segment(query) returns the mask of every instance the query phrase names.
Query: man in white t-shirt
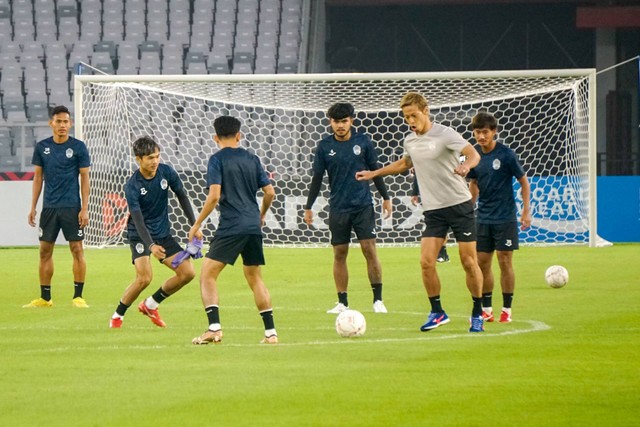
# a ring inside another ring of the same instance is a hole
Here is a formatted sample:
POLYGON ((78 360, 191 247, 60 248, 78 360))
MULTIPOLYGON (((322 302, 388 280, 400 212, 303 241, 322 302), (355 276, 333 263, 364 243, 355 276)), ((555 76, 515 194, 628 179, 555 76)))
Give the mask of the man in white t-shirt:
POLYGON ((460 258, 466 274, 466 283, 473 299, 473 305, 470 332, 484 332, 482 313, 482 273, 477 263, 476 242, 476 228, 471 194, 465 178, 471 168, 478 164, 480 157, 472 145, 453 129, 431 121, 426 98, 419 93, 409 92, 402 99, 400 104, 404 117, 412 132, 405 137, 403 158, 375 171, 362 171, 355 173, 358 180, 369 180, 379 176, 401 173, 413 167, 417 179, 424 211, 425 227, 422 234, 420 260, 423 282, 431 304, 431 310, 425 324, 420 327, 421 331, 428 331, 449 322, 449 318, 443 309, 440 300, 441 285, 436 269, 438 252, 445 241, 450 226, 458 243, 460 258), (466 159, 463 164, 459 161, 462 154, 466 159))

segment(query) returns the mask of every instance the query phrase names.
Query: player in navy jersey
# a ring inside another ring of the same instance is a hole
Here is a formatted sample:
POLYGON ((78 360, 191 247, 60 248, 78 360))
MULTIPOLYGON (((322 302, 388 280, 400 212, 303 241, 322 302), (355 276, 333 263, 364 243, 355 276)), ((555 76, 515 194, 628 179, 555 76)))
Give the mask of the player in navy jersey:
MULTIPOLYGON (((195 216, 185 189, 176 171, 168 165, 160 163, 160 148, 155 140, 148 136, 143 136, 134 141, 133 150, 139 169, 133 173, 125 185, 125 195, 130 213, 127 225, 127 233, 136 274, 134 281, 127 287, 110 321, 110 328, 120 328, 127 310, 151 282, 153 275, 150 257, 152 255, 164 265, 174 271, 175 275, 166 280, 154 294, 139 303, 138 310, 159 327, 166 327, 165 323, 160 317, 158 310, 159 304, 179 290, 196 276, 194 267, 189 258, 175 267, 170 263, 182 249, 171 233, 169 218, 169 188, 175 194, 184 213, 191 225, 195 222, 195 216)), ((195 237, 202 238, 201 233, 195 237)))
POLYGON ((88 308, 87 302, 82 298, 86 272, 86 264, 83 245, 84 228, 89 222, 88 206, 90 187, 89 179, 90 157, 87 148, 83 142, 69 135, 72 124, 69 111, 65 106, 57 106, 52 110, 49 123, 54 135, 36 143, 31 163, 35 166, 33 183, 31 208, 28 217, 28 222, 32 227, 36 226, 37 205, 44 184, 44 194, 39 224, 40 256, 39 265, 40 297, 23 306, 27 308, 50 307, 54 304, 51 297, 51 283, 54 271, 53 254, 56 240, 61 229, 69 245, 73 260, 74 291, 72 305, 79 308, 88 308))
POLYGON ((426 322, 420 327, 420 331, 429 331, 449 322, 449 317, 444 310, 440 299, 441 283, 436 270, 437 256, 451 228, 458 243, 460 259, 465 272, 466 284, 473 301, 469 332, 475 333, 484 332, 484 321, 482 315, 482 273, 478 265, 476 247, 476 228, 471 194, 465 178, 471 168, 478 164, 480 156, 470 143, 452 128, 431 121, 427 100, 419 93, 409 92, 401 99, 400 106, 404 118, 411 130, 404 140, 404 157, 376 171, 361 171, 356 174, 357 179, 366 180, 385 175, 402 173, 413 167, 418 181, 424 213, 425 228, 422 233, 420 261, 423 283, 430 301, 431 309, 426 322), (460 161, 461 156, 465 156, 465 162, 460 161))
MULTIPOLYGON (((362 252, 366 260, 368 277, 373 293, 373 310, 377 313, 388 313, 382 299, 382 271, 376 248, 376 218, 369 183, 356 181, 355 172, 363 169, 374 170, 379 168, 377 154, 370 138, 366 135, 352 130, 353 120, 355 116, 354 107, 348 103, 336 103, 330 107, 327 113, 333 133, 322 139, 317 146, 313 163, 313 173, 305 206, 304 219, 308 225, 313 225, 313 214, 312 207, 320 191, 325 170, 329 179, 330 192, 329 211, 329 226, 334 255, 333 266, 333 275, 338 298, 336 306, 326 312, 336 314, 348 309, 348 276, 347 258, 352 229, 358 238, 362 252)), ((378 177, 374 182, 383 200, 384 219, 391 215, 392 207, 383 179, 378 177)))
POLYGON ((490 323, 494 320, 492 308, 492 294, 494 286, 494 278, 492 270, 492 259, 495 251, 500 269, 500 280, 503 298, 503 305, 499 322, 511 322, 511 309, 515 285, 515 275, 512 262, 513 252, 519 248, 519 240, 517 218, 517 210, 513 188, 513 177, 517 180, 521 186, 523 205, 521 216, 521 229, 526 229, 531 225, 530 202, 530 186, 526 175, 515 153, 511 149, 496 141, 497 127, 498 123, 494 116, 486 112, 480 112, 473 117, 471 125, 474 136, 478 144, 477 150, 481 158, 479 164, 472 169, 468 175, 471 193, 477 202, 476 218, 477 226, 477 242, 478 262, 483 274, 483 318, 490 323))
POLYGON ((209 158, 207 176, 208 196, 196 221, 189 233, 190 238, 198 233, 203 222, 218 205, 220 214, 218 226, 202 265, 200 279, 201 295, 208 323, 208 329, 201 335, 192 340, 193 344, 220 343, 223 337, 219 313, 218 277, 227 264, 233 265, 240 254, 243 261, 243 272, 249 286, 253 293, 256 306, 262 318, 264 329, 264 336, 260 342, 264 344, 278 344, 278 338, 274 323, 270 293, 262 280, 261 266, 265 264, 261 229, 268 211, 275 196, 275 192, 258 157, 239 146, 241 123, 236 117, 222 116, 215 119, 214 126, 216 134, 214 139, 221 149, 209 158), (263 198, 260 207, 255 197, 259 189, 263 190, 263 198))

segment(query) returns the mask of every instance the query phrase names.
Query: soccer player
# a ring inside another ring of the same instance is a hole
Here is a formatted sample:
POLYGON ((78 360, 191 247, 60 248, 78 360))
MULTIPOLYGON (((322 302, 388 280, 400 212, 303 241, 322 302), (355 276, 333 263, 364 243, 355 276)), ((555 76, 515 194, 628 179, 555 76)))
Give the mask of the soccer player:
POLYGON ((422 234, 420 259, 423 283, 430 301, 431 309, 426 322, 420 327, 421 331, 429 331, 449 322, 449 318, 442 306, 440 298, 441 283, 436 270, 436 258, 445 240, 450 226, 458 243, 460 257, 466 276, 466 284, 471 294, 473 301, 470 332, 484 332, 482 312, 482 273, 477 263, 475 219, 471 194, 465 179, 470 169, 478 164, 480 157, 472 145, 453 129, 431 121, 427 101, 423 95, 415 92, 408 92, 402 99, 400 105, 405 120, 409 125, 412 132, 404 138, 404 157, 380 169, 372 171, 361 171, 356 174, 357 179, 366 180, 381 176, 400 173, 414 167, 424 209, 425 227, 422 234), (460 155, 464 155, 466 159, 464 163, 460 163, 460 155))
MULTIPOLYGON (((313 164, 313 172, 304 213, 304 221, 310 225, 314 222, 312 207, 320 191, 324 172, 328 174, 330 190, 329 225, 334 255, 333 266, 333 275, 338 297, 337 305, 326 312, 336 314, 348 309, 348 276, 347 258, 352 229, 355 232, 367 264, 367 272, 373 294, 373 312, 378 313, 388 313, 382 299, 382 271, 376 248, 375 214, 369 184, 355 180, 355 172, 365 169, 373 170, 379 168, 377 154, 371 140, 367 135, 352 130, 353 121, 355 116, 354 107, 348 103, 336 103, 329 108, 328 112, 332 133, 321 140, 316 149, 313 164)), ((391 215, 392 205, 382 177, 373 180, 383 200, 382 205, 385 219, 391 215)))
MULTIPOLYGON (((411 202, 414 206, 418 206, 420 203, 420 195, 418 183, 417 179, 415 179, 415 173, 414 175, 414 179, 412 187, 411 198, 411 202)), ((436 261, 439 263, 449 262, 450 259, 447 252, 446 242, 446 238, 439 252, 436 261)))
POLYGON ((44 184, 43 206, 39 222, 40 249, 39 266, 40 297, 23 306, 27 308, 52 307, 51 286, 54 269, 53 256, 56 239, 61 229, 68 243, 73 260, 74 291, 72 305, 79 308, 89 308, 83 297, 86 269, 83 244, 84 228, 89 222, 88 206, 90 187, 89 176, 90 158, 86 145, 81 141, 69 135, 72 124, 69 111, 65 106, 57 106, 51 112, 49 124, 54 135, 36 143, 31 163, 35 166, 33 180, 31 209, 28 216, 28 222, 32 227, 36 226, 36 207, 44 184))
POLYGON ((254 296, 254 300, 264 325, 264 336, 260 342, 264 344, 278 344, 278 338, 274 322, 271 298, 262 278, 261 266, 265 264, 263 249, 261 226, 276 194, 258 157, 239 146, 241 122, 237 118, 229 116, 221 116, 214 120, 215 135, 214 139, 221 149, 211 156, 208 163, 207 180, 209 191, 207 198, 195 223, 189 231, 190 238, 198 233, 203 222, 218 205, 220 217, 218 226, 202 265, 200 279, 201 295, 209 327, 202 335, 193 339, 193 344, 220 343, 223 335, 219 313, 218 277, 227 264, 234 265, 238 256, 242 255, 244 275, 254 296), (255 195, 260 188, 263 192, 263 199, 259 208, 255 195))
POLYGON ((492 294, 494 286, 494 278, 492 270, 492 261, 494 251, 500 268, 500 281, 502 290, 503 304, 499 322, 511 322, 511 309, 515 285, 515 275, 512 263, 513 253, 519 246, 517 211, 513 188, 513 177, 519 182, 522 191, 523 207, 520 221, 522 231, 531 225, 530 200, 530 186, 526 175, 515 153, 508 147, 496 141, 498 121, 494 116, 486 112, 480 112, 472 118, 471 128, 478 144, 476 148, 480 155, 480 162, 468 174, 472 196, 477 202, 476 218, 477 224, 477 242, 478 262, 483 275, 483 318, 488 322, 494 322, 492 306, 492 294))
MULTIPOLYGON (((173 276, 166 280, 154 294, 140 302, 138 309, 142 314, 150 318, 151 322, 159 327, 167 327, 158 312, 158 305, 179 290, 195 277, 195 269, 189 258, 175 267, 170 263, 183 250, 171 234, 168 211, 169 203, 169 188, 175 194, 184 213, 191 225, 195 222, 195 216, 181 179, 173 168, 160 162, 160 147, 154 139, 144 135, 133 142, 133 152, 139 167, 125 184, 125 195, 130 213, 127 225, 127 230, 135 273, 135 279, 126 289, 110 321, 110 328, 120 328, 126 312, 152 280, 153 274, 150 256, 153 255, 159 262, 175 272, 173 276)), ((202 238, 201 232, 195 237, 202 238)))

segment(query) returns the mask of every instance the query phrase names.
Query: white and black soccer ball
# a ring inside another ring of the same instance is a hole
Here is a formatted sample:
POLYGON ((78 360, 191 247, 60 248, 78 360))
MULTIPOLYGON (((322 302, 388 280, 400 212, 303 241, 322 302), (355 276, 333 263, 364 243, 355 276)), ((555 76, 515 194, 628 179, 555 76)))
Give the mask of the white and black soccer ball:
POLYGON ((545 275, 545 279, 548 285, 553 288, 560 288, 564 286, 568 283, 569 278, 569 274, 566 268, 560 265, 552 265, 546 270, 545 275))
POLYGON ((349 309, 340 313, 337 317, 335 323, 335 327, 338 334, 343 337, 361 337, 366 331, 366 320, 362 313, 356 310, 349 309))

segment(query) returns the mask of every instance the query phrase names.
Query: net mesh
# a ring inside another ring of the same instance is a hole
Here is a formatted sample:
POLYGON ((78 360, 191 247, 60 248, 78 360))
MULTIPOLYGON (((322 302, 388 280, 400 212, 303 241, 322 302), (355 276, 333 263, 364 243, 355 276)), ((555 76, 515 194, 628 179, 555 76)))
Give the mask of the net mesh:
MULTIPOLYGON (((326 181, 314 207, 316 222, 310 227, 302 221, 314 149, 318 141, 331 130, 325 112, 334 102, 351 102, 356 108, 355 128, 370 135, 378 151, 380 164, 384 165, 401 157, 403 139, 408 130, 397 104, 407 91, 418 91, 427 96, 433 121, 452 127, 473 143, 469 125, 473 115, 482 110, 492 112, 499 120, 498 140, 516 151, 531 181, 533 226, 519 236, 524 244, 585 243, 589 242, 589 171, 589 80, 587 74, 534 76, 489 76, 485 74, 455 78, 431 78, 428 74, 415 77, 349 76, 342 78, 334 75, 306 80, 297 75, 294 80, 265 76, 252 76, 251 80, 160 80, 157 76, 146 81, 138 75, 135 81, 95 79, 85 75, 80 81, 80 108, 76 107, 76 125, 92 156, 90 209, 91 219, 85 243, 90 246, 123 245, 126 237, 124 231, 128 213, 123 190, 125 182, 137 167, 131 151, 131 142, 141 135, 152 135, 162 147, 161 160, 173 166, 181 176, 197 213, 206 197, 206 169, 209 156, 216 152, 213 124, 215 117, 224 114, 234 115, 242 121, 242 145, 260 158, 276 188, 277 195, 264 229, 266 245, 327 245, 329 241, 328 218, 328 185, 326 181)), ((395 208, 390 220, 379 219, 378 242, 391 245, 417 244, 421 233, 421 212, 410 203, 412 176, 407 174, 384 177, 395 208)), ((176 200, 172 197, 170 217, 178 238, 184 239, 189 226, 176 200)), ((214 232, 218 215, 214 212, 203 229, 207 236, 214 232)), ((521 210, 521 195, 516 182, 516 200, 521 210)), ((381 200, 372 185, 376 206, 380 208, 381 200)))

